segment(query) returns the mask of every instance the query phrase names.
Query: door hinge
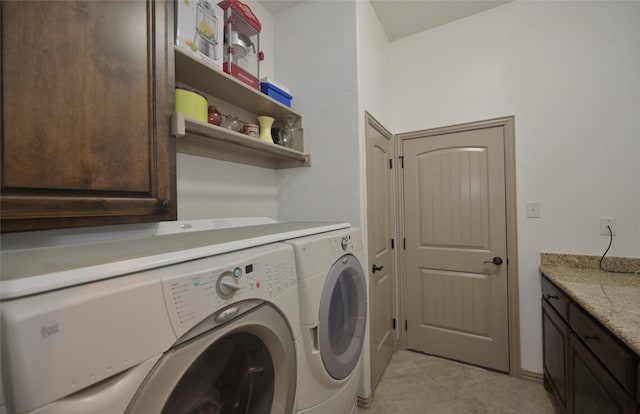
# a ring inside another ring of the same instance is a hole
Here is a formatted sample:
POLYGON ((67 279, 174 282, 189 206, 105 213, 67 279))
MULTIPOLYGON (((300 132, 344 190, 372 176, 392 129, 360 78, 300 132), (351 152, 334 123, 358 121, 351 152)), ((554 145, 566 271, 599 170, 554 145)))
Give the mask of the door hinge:
POLYGON ((405 331, 408 331, 408 322, 409 321, 405 320, 405 331))
POLYGON ((393 167, 393 161, 390 157, 389 162, 389 168, 392 169, 393 167))
POLYGON ((394 239, 391 239, 391 249, 394 249, 394 239))
POLYGON ((404 168, 404 156, 399 156, 399 157, 401 164, 401 168, 404 168))
POLYGON ((406 250, 406 240, 407 239, 403 238, 403 250, 406 250))
POLYGON ((394 317, 392 320, 392 329, 395 330, 396 328, 396 320, 394 317))

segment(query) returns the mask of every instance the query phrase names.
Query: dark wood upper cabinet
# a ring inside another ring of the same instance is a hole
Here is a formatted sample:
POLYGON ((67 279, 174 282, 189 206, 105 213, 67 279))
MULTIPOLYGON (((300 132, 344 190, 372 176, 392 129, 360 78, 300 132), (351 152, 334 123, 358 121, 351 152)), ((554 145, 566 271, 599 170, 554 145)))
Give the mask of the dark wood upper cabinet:
POLYGON ((176 216, 175 143, 170 134, 170 120, 173 108, 173 3, 164 1, 28 1, 24 2, 1 2, 2 46, 2 169, 1 219, 3 232, 68 227, 174 220, 176 216))

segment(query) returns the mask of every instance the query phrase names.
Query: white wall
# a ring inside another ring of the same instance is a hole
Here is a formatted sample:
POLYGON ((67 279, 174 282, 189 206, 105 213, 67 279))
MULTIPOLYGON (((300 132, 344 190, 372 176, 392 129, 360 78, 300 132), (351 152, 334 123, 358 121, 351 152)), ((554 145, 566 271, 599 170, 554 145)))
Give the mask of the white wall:
POLYGON ((539 251, 601 255, 607 246, 608 238, 599 235, 599 217, 617 217, 617 234, 610 255, 640 258, 640 2, 533 2, 517 1, 392 43, 390 59, 395 63, 392 70, 392 132, 403 132, 511 115, 515 115, 516 139, 517 188, 522 368, 534 372, 542 372, 541 323, 540 318, 539 251), (526 201, 541 201, 542 219, 526 219, 526 201))
MULTIPOLYGON (((262 23, 261 49, 265 51, 265 60, 261 65, 261 73, 289 87, 294 95, 292 108, 303 115, 305 151, 312 154, 312 167, 275 171, 198 157, 187 154, 177 154, 178 219, 194 219, 210 217, 266 216, 282 220, 345 221, 361 227, 361 156, 357 86, 356 2, 331 1, 302 3, 273 17, 256 1, 246 2, 262 23)), ((381 113, 388 116, 386 107, 381 113)))
POLYGON ((311 153, 312 167, 278 171, 278 219, 285 220, 329 221, 345 221, 357 226, 360 222, 360 155, 357 83, 356 2, 332 1, 307 1, 278 14, 274 20, 276 51, 276 80, 290 88, 293 95, 292 108, 303 115, 304 139, 305 151, 311 153))
MULTIPOLYGON (((220 217, 237 217, 262 216, 277 219, 277 176, 274 170, 266 169, 179 153, 177 157, 177 182, 178 220, 220 217)), ((265 59, 260 66, 261 76, 274 77, 274 62, 273 17, 259 2, 249 0, 245 2, 261 22, 260 48, 265 54, 265 59)))
POLYGON ((177 158, 177 184, 178 220, 232 217, 277 217, 277 180, 275 171, 269 169, 178 153, 177 158))
POLYGON ((364 111, 367 111, 385 126, 391 123, 391 108, 393 104, 390 98, 390 92, 391 80, 390 75, 393 62, 390 58, 390 45, 370 1, 357 1, 358 51, 358 87, 361 121, 359 125, 364 127, 364 111))
MULTIPOLYGON (((360 165, 360 209, 361 221, 358 225, 362 230, 362 236, 365 241, 365 247, 368 237, 367 227, 366 154, 365 129, 365 109, 381 123, 389 121, 390 117, 388 96, 389 90, 389 74, 390 66, 388 46, 388 42, 370 2, 361 0, 357 5, 357 37, 358 59, 357 63, 358 71, 358 88, 359 108, 358 113, 360 165)), ((367 400, 371 395, 371 374, 369 338, 370 325, 368 323, 362 355, 362 360, 366 362, 361 365, 361 380, 358 395, 367 400)), ((368 253, 365 248, 365 263, 361 263, 365 269, 369 268, 368 253)))

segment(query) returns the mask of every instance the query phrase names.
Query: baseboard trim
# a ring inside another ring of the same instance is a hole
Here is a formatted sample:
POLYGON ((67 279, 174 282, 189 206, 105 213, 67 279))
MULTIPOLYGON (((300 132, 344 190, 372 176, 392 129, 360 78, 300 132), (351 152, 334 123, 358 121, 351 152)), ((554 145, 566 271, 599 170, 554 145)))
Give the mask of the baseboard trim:
POLYGON ((370 397, 365 398, 358 395, 357 398, 357 403, 360 408, 367 409, 372 405, 373 399, 373 395, 368 396, 370 397))
POLYGON ((542 384, 543 382, 543 374, 536 373, 525 370, 521 370, 521 377, 522 379, 542 384))

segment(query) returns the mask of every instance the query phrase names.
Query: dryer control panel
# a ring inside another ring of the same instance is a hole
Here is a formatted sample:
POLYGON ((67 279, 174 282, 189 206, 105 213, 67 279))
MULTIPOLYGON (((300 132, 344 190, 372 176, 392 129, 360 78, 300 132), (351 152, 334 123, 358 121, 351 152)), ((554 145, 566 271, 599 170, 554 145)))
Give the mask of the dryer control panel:
POLYGON ((201 259, 150 271, 151 275, 161 279, 165 303, 174 332, 178 338, 202 321, 221 309, 234 303, 251 299, 257 299, 271 302, 278 301, 297 301, 297 280, 292 246, 281 244, 272 244, 201 259))
POLYGON ((362 248, 361 240, 360 235, 358 230, 350 230, 352 231, 347 231, 342 235, 334 237, 329 240, 334 254, 353 253, 353 252, 362 248))

